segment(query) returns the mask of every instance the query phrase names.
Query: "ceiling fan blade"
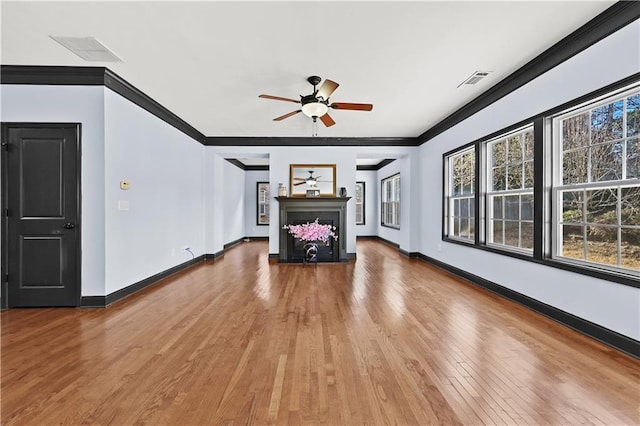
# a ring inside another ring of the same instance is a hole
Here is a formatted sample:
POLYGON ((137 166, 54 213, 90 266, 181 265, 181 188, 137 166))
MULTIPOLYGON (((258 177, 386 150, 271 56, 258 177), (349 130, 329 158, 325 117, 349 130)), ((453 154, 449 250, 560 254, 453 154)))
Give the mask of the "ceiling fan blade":
POLYGON ((273 121, 280 121, 290 117, 301 112, 303 110, 297 110, 284 115, 274 118, 273 121))
POLYGON ((328 127, 332 126, 337 123, 330 117, 328 113, 327 113, 320 117, 320 119, 325 126, 328 127))
POLYGON ((306 184, 306 180, 298 183, 295 183, 292 185, 297 186, 301 185, 306 184))
POLYGON ((330 104, 332 105, 329 106, 334 109, 350 110, 371 111, 374 105, 370 104, 356 103, 349 103, 338 102, 330 104))
POLYGON ((326 101, 337 88, 338 88, 339 84, 333 81, 326 79, 325 80, 316 94, 316 97, 321 97, 326 101))
POLYGON ((259 95, 259 98, 269 99, 276 100, 291 102, 295 103, 299 103, 302 101, 293 99, 275 96, 263 94, 259 95))

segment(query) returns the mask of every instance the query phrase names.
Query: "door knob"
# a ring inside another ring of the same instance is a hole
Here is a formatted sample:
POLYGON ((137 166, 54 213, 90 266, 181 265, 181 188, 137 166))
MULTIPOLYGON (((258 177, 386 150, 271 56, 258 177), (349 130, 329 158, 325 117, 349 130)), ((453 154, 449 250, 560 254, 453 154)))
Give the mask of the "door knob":
POLYGON ((74 223, 70 223, 71 222, 67 223, 66 222, 63 226, 62 224, 62 228, 67 229, 74 229, 76 225, 74 223))

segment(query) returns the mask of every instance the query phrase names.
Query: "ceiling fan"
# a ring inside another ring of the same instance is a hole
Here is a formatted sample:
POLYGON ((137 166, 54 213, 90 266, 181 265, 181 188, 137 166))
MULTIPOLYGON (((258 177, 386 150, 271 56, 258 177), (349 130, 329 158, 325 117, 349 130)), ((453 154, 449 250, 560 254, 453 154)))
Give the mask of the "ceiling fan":
POLYGON ((314 186, 315 188, 318 182, 324 182, 319 180, 322 176, 313 176, 314 171, 313 170, 309 170, 309 176, 305 178, 298 177, 294 177, 293 180, 299 182, 297 182, 292 185, 297 186, 305 184, 306 184, 313 188, 314 186))
POLYGON ((321 77, 317 76, 311 76, 306 79, 313 87, 313 93, 305 96, 300 95, 300 100, 269 95, 261 94, 259 98, 271 99, 302 104, 300 109, 272 119, 275 121, 280 121, 297 114, 301 112, 314 120, 314 124, 318 117, 326 127, 334 126, 335 122, 328 114, 329 108, 340 110, 372 111, 373 104, 355 103, 347 103, 339 102, 329 103, 329 98, 334 91, 338 88, 339 84, 326 78, 318 90, 317 86, 321 81, 321 77))

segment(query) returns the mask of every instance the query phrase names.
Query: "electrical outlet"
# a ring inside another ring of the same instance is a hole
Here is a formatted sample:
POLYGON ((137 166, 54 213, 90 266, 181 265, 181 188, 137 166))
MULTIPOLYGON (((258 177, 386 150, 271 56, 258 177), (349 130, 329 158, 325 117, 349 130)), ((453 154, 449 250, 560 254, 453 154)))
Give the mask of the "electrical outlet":
POLYGON ((442 244, 439 243, 437 246, 437 251, 440 252, 442 251, 442 244))
POLYGON ((172 248, 171 251, 171 255, 172 257, 175 256, 175 248, 172 248))

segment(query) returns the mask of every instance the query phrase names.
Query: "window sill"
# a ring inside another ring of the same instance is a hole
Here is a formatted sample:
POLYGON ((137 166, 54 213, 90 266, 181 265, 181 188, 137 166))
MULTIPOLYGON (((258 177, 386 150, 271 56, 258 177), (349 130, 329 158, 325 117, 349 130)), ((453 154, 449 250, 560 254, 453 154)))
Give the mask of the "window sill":
POLYGON ((640 277, 631 274, 619 273, 612 271, 604 270, 600 268, 583 265, 579 265, 572 262, 555 258, 534 258, 532 254, 526 254, 518 252, 500 249, 494 246, 476 245, 472 242, 466 242, 443 236, 442 241, 484 251, 517 259, 535 263, 545 266, 564 270, 587 276, 634 287, 640 288, 640 277))
POLYGON ((384 224, 381 224, 382 227, 388 228, 396 230, 400 230, 400 229, 399 225, 398 227, 384 224))

